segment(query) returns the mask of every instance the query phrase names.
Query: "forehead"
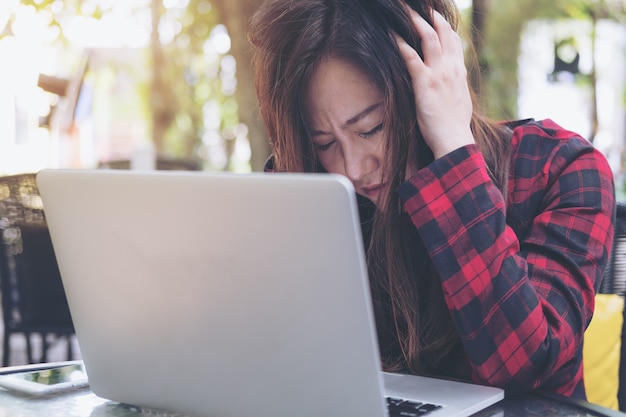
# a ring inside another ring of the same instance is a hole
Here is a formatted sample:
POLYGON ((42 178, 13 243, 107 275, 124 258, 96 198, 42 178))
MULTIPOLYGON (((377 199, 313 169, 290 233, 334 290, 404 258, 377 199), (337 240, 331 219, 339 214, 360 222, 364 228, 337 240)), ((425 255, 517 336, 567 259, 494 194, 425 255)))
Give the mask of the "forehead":
POLYGON ((359 112, 375 103, 380 102, 383 95, 368 76, 361 70, 347 61, 335 58, 329 58, 320 62, 313 73, 305 90, 304 103, 310 122, 314 124, 331 116, 339 122, 348 120, 359 112))

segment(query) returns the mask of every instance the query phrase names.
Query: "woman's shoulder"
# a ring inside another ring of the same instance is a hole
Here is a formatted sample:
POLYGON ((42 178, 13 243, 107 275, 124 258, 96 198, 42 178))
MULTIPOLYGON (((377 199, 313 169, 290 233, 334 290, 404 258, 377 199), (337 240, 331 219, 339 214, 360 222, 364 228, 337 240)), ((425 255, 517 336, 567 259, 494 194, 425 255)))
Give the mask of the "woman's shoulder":
POLYGON ((578 133, 567 129, 550 119, 537 120, 533 118, 505 123, 512 131, 512 144, 514 165, 521 160, 531 160, 540 166, 554 164, 556 159, 560 160, 566 164, 584 155, 592 155, 604 163, 604 156, 586 139, 578 133))
POLYGON ((513 132, 512 138, 513 142, 510 171, 509 198, 512 205, 516 207, 511 214, 509 221, 517 216, 526 220, 517 220, 523 223, 529 219, 525 214, 541 212, 547 201, 554 201, 557 195, 578 199, 579 202, 585 200, 588 206, 598 206, 608 210, 608 196, 613 195, 613 174, 607 159, 594 145, 579 134, 566 129, 550 119, 536 121, 532 119, 513 123, 509 125, 513 132), (545 195, 549 196, 548 200, 544 200, 545 195))
POLYGON ((585 147, 592 147, 591 143, 578 133, 565 128, 551 119, 544 119, 540 120, 530 119, 524 119, 522 120, 510 121, 504 123, 513 131, 513 141, 514 145, 519 146, 524 142, 535 142, 543 144, 546 146, 559 146, 564 144, 563 142, 573 141, 573 144, 585 147))

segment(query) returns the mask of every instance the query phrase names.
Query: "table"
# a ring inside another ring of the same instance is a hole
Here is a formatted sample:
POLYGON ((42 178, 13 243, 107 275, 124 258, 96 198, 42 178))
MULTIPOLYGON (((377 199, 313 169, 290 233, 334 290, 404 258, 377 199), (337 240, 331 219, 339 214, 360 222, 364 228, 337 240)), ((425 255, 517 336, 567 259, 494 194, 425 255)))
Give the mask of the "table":
MULTIPOLYGON (((50 417, 186 417, 180 414, 163 412, 149 409, 142 409, 122 404, 96 396, 89 388, 76 389, 68 392, 37 396, 17 393, 0 388, 0 417, 39 417, 43 415, 50 417)), ((474 417, 617 417, 626 417, 626 414, 584 402, 578 402, 556 397, 530 396, 515 398, 508 398, 478 413, 474 417)), ((0 374, 15 372, 31 369, 42 369, 64 364, 65 361, 41 365, 30 365, 0 369, 0 374)))

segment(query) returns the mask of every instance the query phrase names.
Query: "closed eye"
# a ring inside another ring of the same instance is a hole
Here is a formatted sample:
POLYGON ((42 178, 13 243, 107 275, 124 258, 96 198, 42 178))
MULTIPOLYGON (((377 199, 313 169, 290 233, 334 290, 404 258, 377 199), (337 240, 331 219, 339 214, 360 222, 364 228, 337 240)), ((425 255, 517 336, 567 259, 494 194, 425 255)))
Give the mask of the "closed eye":
POLYGON ((382 123, 378 125, 371 130, 367 132, 362 133, 358 134, 363 138, 370 138, 382 131, 383 125, 382 123))
POLYGON ((321 152, 326 151, 333 145, 335 141, 333 140, 332 140, 329 142, 324 144, 320 144, 316 143, 315 146, 316 149, 321 152))

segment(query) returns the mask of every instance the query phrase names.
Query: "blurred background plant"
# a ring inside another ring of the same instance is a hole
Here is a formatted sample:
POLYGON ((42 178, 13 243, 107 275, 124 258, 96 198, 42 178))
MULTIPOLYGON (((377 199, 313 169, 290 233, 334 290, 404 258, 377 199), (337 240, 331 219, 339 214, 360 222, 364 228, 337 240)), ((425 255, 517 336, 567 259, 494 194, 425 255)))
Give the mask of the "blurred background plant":
MULTIPOLYGON (((28 72, 30 87, 35 79, 38 91, 13 90, 17 98, 44 92, 49 103, 49 110, 40 102, 39 126, 51 130, 53 143, 47 153, 62 166, 104 165, 131 159, 138 153, 152 152, 161 157, 197 163, 204 169, 247 170, 261 166, 268 152, 267 141, 256 117, 254 91, 245 85, 251 83, 249 56, 244 28, 245 22, 260 1, 152 0, 11 0, 1 6, 4 18, 0 49, 14 70, 4 78, 6 85, 28 72), (251 143, 257 148, 258 159, 251 155, 251 143), (245 80, 244 87, 237 88, 237 80, 245 80), (230 36, 226 23, 236 31, 230 36), (12 45, 1 50, 4 43, 12 45)), ((33 117, 32 103, 29 110, 16 109, 14 133, 17 144, 35 141, 34 136, 41 136, 25 120, 33 117)))

